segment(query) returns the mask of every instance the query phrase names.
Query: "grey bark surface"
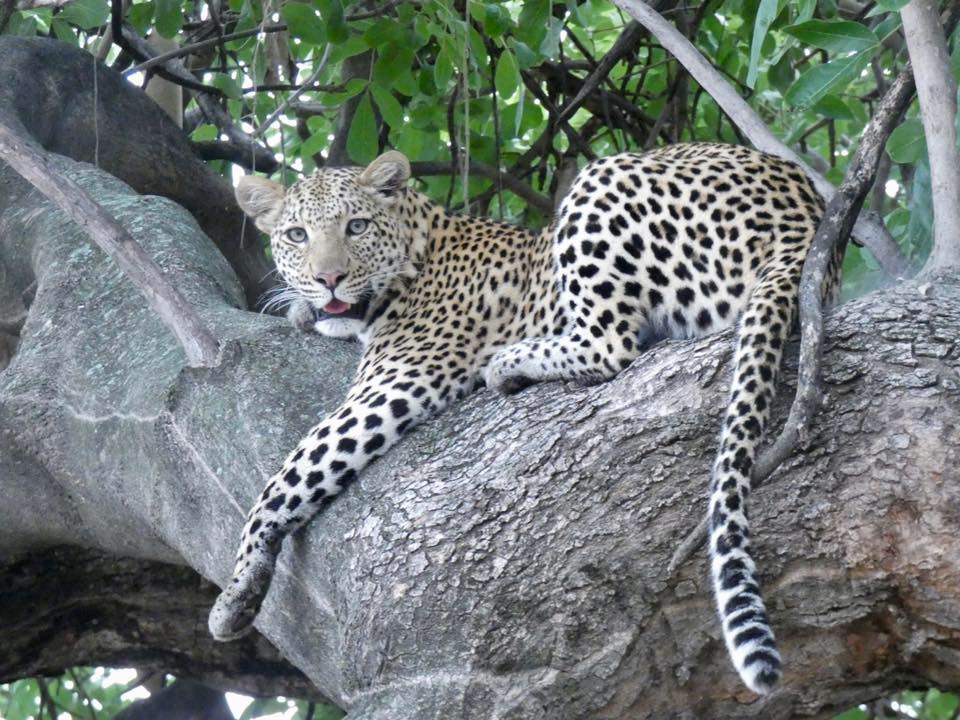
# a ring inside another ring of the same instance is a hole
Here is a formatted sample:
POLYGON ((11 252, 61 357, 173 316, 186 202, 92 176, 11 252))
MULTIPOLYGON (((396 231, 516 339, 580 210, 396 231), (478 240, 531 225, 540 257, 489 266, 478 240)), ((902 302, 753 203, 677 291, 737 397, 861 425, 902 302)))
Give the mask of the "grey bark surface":
MULTIPOLYGON (((731 334, 657 346, 610 383, 588 388, 548 383, 507 399, 481 391, 409 436, 302 532, 288 541, 256 628, 353 720, 478 720, 821 717, 908 685, 960 688, 960 324, 960 280, 946 275, 935 283, 909 284, 848 303, 830 315, 823 369, 829 397, 803 447, 752 499, 756 554, 787 670, 781 689, 760 701, 739 685, 720 642, 703 558, 697 557, 670 577, 665 569, 675 546, 701 518, 730 365, 731 334)), ((161 264, 225 346, 221 366, 190 369, 179 347, 120 272, 68 222, 6 167, 0 167, 0 306, 27 316, 16 353, 0 377, 0 550, 4 569, 30 554, 65 545, 138 560, 187 566, 214 583, 227 580, 245 512, 297 437, 342 399, 357 356, 355 345, 297 333, 282 320, 242 311, 242 293, 234 273, 188 214, 168 200, 138 196, 117 180, 80 163, 53 158, 54 165, 93 193, 161 264)), ((795 383, 793 347, 773 423, 782 419, 795 383)))

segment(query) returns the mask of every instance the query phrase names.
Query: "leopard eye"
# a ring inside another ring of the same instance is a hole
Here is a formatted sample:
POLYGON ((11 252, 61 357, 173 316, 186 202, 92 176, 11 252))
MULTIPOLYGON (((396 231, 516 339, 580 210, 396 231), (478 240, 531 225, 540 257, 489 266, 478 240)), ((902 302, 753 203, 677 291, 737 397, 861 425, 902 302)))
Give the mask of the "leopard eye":
POLYGON ((356 236, 365 232, 369 225, 370 220, 363 218, 354 218, 349 220, 346 227, 346 234, 352 236, 356 236))
POLYGON ((296 244, 302 244, 306 242, 308 238, 306 231, 302 228, 298 227, 294 227, 286 231, 286 236, 288 240, 296 244))

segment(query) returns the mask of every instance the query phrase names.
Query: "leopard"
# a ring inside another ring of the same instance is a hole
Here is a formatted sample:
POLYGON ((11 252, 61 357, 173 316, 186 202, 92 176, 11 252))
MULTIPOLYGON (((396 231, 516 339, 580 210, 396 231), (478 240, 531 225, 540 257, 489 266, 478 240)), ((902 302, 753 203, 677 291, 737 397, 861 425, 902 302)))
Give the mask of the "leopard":
MULTIPOLYGON (((769 693, 782 676, 782 661, 759 588, 746 507, 752 470, 770 413, 785 344, 795 326, 801 270, 825 207, 804 171, 792 162, 742 146, 692 142, 593 160, 578 173, 550 224, 538 232, 487 218, 454 213, 411 186, 409 160, 391 149, 365 167, 323 168, 288 188, 263 178, 244 176, 235 192, 240 206, 269 237, 277 268, 299 297, 292 315, 296 324, 333 337, 357 336, 364 348, 352 384, 343 403, 307 432, 269 481, 245 521, 234 572, 210 612, 209 629, 215 638, 228 641, 248 631, 268 590, 283 539, 308 521, 413 427, 483 386, 506 395, 543 381, 603 382, 623 371, 662 338, 695 339, 735 326, 734 367, 710 479, 708 510, 710 573, 722 635, 733 664, 745 685, 758 694, 769 693)), ((820 291, 826 303, 837 301, 842 250, 833 253, 820 291)))

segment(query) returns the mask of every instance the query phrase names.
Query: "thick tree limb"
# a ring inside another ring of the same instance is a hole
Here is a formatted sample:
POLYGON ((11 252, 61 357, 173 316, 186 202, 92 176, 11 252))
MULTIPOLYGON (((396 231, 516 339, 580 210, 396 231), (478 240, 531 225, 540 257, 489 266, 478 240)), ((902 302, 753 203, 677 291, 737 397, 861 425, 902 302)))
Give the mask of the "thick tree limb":
POLYGON ((219 345, 191 305, 167 279, 160 268, 129 233, 122 227, 75 182, 52 171, 45 162, 45 154, 35 148, 30 141, 14 132, 0 114, 0 157, 52 201, 87 233, 89 238, 108 254, 143 295, 168 329, 176 338, 193 367, 214 366, 218 361, 219 345))
MULTIPOLYGON (((916 75, 918 93, 930 167, 934 222, 934 242, 932 251, 924 270, 930 272, 939 272, 951 266, 960 266, 960 154, 958 150, 955 124, 957 112, 957 84, 954 78, 944 29, 941 24, 937 5, 929 0, 912 0, 901 11, 906 43, 916 75)), ((955 15, 957 3, 952 2, 955 15)))
MULTIPOLYGON (((674 55, 695 80, 711 95, 720 107, 757 149, 791 160, 802 167, 823 197, 829 201, 836 191, 831 183, 807 164, 794 152, 777 138, 742 98, 713 66, 690 42, 665 19, 640 0, 615 0, 616 4, 647 28, 660 42, 667 51, 674 55)), ((908 270, 905 257, 878 217, 866 212, 858 218, 853 232, 856 239, 871 251, 888 275, 895 278, 904 276, 908 270)))
MULTIPOLYGON (((780 468, 776 491, 759 493, 752 505, 757 555, 788 670, 782 688, 764 701, 745 693, 730 670, 715 624, 703 560, 668 578, 664 565, 704 500, 729 365, 730 334, 657 346, 611 382, 592 388, 547 384, 506 399, 481 391, 416 432, 375 464, 287 549, 257 627, 354 720, 442 717, 460 720, 730 718, 820 717, 911 684, 960 688, 960 539, 955 531, 960 503, 960 347, 960 279, 943 275, 929 293, 910 283, 844 305, 832 317, 824 373, 832 397, 812 428, 806 450, 780 468)), ((87 249, 25 184, 0 169, 0 257, 17 289, 37 279, 37 290, 14 362, 0 374, 0 470, 7 502, 0 504, 0 547, 8 558, 54 544, 120 549, 130 557, 188 564, 209 578, 226 579, 246 509, 296 437, 342 397, 357 354, 352 345, 298 334, 281 320, 234 310, 240 290, 228 267, 184 215, 168 204, 145 202, 99 172, 51 159, 105 203, 122 222, 148 224, 150 253, 178 259, 168 270, 225 342, 224 362, 215 369, 190 370, 150 310, 99 252, 87 249)))
POLYGON ((187 567, 106 554, 76 547, 56 546, 31 552, 13 559, 0 557, 0 617, 5 622, 4 651, 0 657, 0 683, 26 676, 59 675, 65 667, 101 664, 124 666, 134 662, 143 671, 169 672, 220 688, 260 696, 283 694, 325 701, 305 677, 288 663, 258 634, 229 645, 213 641, 204 630, 206 615, 218 589, 187 567))

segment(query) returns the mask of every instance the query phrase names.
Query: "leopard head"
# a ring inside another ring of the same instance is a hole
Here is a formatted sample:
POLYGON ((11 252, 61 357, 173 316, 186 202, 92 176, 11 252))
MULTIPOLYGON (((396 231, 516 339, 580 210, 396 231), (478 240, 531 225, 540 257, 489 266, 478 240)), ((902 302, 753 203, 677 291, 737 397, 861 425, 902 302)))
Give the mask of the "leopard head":
POLYGON ((300 180, 286 190, 280 184, 255 176, 244 176, 235 191, 238 203, 260 229, 269 234, 274 260, 283 278, 313 309, 319 333, 339 336, 356 334, 365 328, 370 308, 397 284, 416 275, 412 232, 403 212, 403 203, 409 192, 406 185, 410 175, 410 166, 406 156, 391 150, 380 156, 365 168, 325 168, 300 180))

